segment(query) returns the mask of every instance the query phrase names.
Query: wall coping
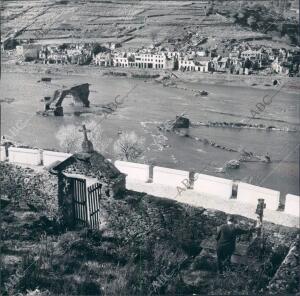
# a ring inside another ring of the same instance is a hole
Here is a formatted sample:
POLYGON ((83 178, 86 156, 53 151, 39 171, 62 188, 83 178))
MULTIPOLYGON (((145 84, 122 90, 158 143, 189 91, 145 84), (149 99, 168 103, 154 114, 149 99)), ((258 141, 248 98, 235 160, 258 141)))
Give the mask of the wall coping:
MULTIPOLYGON (((272 189, 262 187, 255 185, 242 182, 238 182, 238 188, 241 184, 241 186, 244 186, 259 192, 267 194, 271 194, 278 193, 276 194, 280 195, 280 191, 279 191, 272 189)), ((239 192, 239 189, 238 190, 239 192)))
MULTIPOLYGON (((233 180, 203 174, 195 172, 195 183, 200 177, 202 180, 213 181, 218 182, 224 184, 237 184, 239 188, 239 186, 248 188, 265 194, 269 194, 274 195, 275 192, 279 197, 281 192, 273 189, 266 188, 255 185, 233 180)), ((65 156, 69 156, 73 155, 69 153, 47 150, 27 148, 13 147, 12 146, 8 148, 8 152, 17 152, 34 154, 38 155, 42 152, 43 156, 45 154, 59 156, 57 155, 65 156)), ((153 172, 158 171, 160 172, 173 174, 183 176, 185 177, 190 175, 190 172, 186 171, 157 166, 153 166, 153 172)), ((113 163, 125 164, 131 167, 142 168, 151 167, 151 165, 130 162, 119 160, 117 160, 113 163)), ((292 196, 290 197, 300 198, 298 195, 292 194, 286 194, 286 196, 292 196)), ((1 145, 1 150, 5 150, 5 146, 1 145)))
POLYGON ((40 154, 40 151, 42 150, 37 149, 21 148, 14 147, 10 147, 9 146, 8 151, 17 152, 27 153, 34 154, 32 153, 36 154, 40 154))
POLYGON ((158 171, 162 172, 175 174, 179 175, 183 175, 184 176, 189 175, 189 173, 190 172, 181 170, 166 168, 164 167, 154 166, 153 171, 158 171))
POLYGON ((209 175, 207 175, 199 173, 195 173, 195 182, 196 182, 200 179, 209 181, 213 181, 219 183, 227 184, 229 185, 233 184, 233 180, 228 179, 224 178, 217 177, 209 175), (198 175, 198 179, 197 177, 198 175))
POLYGON ((149 165, 145 164, 135 163, 129 162, 118 160, 117 160, 113 163, 116 165, 121 164, 119 165, 125 164, 130 167, 141 168, 147 168, 145 167, 149 168, 149 165))

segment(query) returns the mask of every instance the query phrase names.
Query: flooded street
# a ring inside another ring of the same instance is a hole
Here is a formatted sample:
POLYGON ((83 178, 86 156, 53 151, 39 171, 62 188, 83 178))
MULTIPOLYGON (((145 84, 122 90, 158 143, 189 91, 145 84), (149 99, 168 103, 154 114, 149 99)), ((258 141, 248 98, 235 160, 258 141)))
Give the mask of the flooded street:
POLYGON ((106 136, 116 140, 119 131, 133 131, 146 138, 148 150, 144 161, 152 162, 157 165, 185 170, 193 170, 222 177, 238 180, 281 191, 282 194, 290 193, 300 195, 298 190, 300 129, 299 118, 299 95, 281 90, 273 98, 271 103, 258 115, 259 119, 251 119, 251 113, 266 95, 276 94, 276 88, 258 89, 251 87, 238 87, 222 85, 204 84, 178 81, 176 87, 165 87, 157 82, 132 79, 85 75, 50 75, 52 82, 36 82, 41 79, 41 74, 15 73, 2 73, 1 86, 1 99, 16 99, 10 103, 2 103, 1 126, 1 134, 16 141, 35 147, 61 149, 55 136, 60 126, 71 123, 80 125, 84 121, 91 119, 100 120, 100 116, 90 113, 75 116, 67 99, 63 104, 65 113, 65 117, 43 117, 35 113, 44 110, 43 97, 53 95, 54 89, 78 83, 90 83, 90 94, 91 110, 97 105, 112 102, 116 96, 123 96, 133 89, 116 112, 110 115, 102 123, 106 136), (192 137, 209 140, 221 146, 237 151, 245 150, 256 155, 270 155, 272 163, 254 161, 241 163, 240 169, 219 172, 226 162, 240 157, 239 152, 232 152, 196 141, 192 137), (183 113, 193 122, 190 131, 191 137, 183 137, 167 132, 160 132, 157 127, 161 123, 183 113), (199 125, 198 122, 239 123, 260 124, 264 126, 273 126, 270 130, 251 128, 216 127, 199 125), (195 96, 194 90, 205 90, 209 93, 207 97, 195 96))

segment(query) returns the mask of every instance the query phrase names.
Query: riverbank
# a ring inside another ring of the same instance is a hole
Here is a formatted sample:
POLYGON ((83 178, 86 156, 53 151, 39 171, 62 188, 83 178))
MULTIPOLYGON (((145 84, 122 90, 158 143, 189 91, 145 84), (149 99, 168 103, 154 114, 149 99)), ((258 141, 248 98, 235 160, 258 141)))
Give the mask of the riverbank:
MULTIPOLYGON (((182 203, 132 191, 125 191, 121 199, 101 197, 101 231, 75 228, 68 232, 61 222, 58 207, 55 177, 46 171, 40 172, 1 162, 0 167, 0 179, 2 183, 6 200, 2 210, 3 230, 2 240, 3 278, 0 285, 2 295, 14 295, 38 288, 46 295, 60 294, 67 295, 152 295, 158 294, 189 295, 195 293, 203 295, 224 294, 234 293, 264 295, 269 283, 278 283, 278 269, 283 276, 283 283, 290 288, 292 292, 299 292, 298 286, 288 286, 290 277, 282 272, 286 267, 287 260, 283 261, 293 250, 289 252, 292 243, 297 241, 298 229, 264 222, 265 239, 263 243, 264 249, 260 249, 260 240, 245 235, 240 237, 237 249, 247 248, 250 265, 237 267, 232 272, 219 277, 216 272, 216 261, 214 253, 202 247, 207 240, 214 243, 217 227, 225 223, 227 217, 224 212, 186 205, 182 203)), ((241 227, 248 229, 253 226, 254 220, 236 215, 241 227)), ((277 292, 276 285, 272 285, 272 291, 277 292)), ((297 270, 299 263, 292 268, 297 270)))
MULTIPOLYGON (((280 191, 284 195, 289 193, 299 195, 298 170, 298 156, 296 148, 299 144, 298 132, 287 132, 291 130, 299 130, 299 117, 297 112, 300 101, 298 94, 290 94, 284 89, 277 93, 278 87, 264 89, 248 86, 244 83, 239 86, 232 86, 213 80, 209 83, 199 82, 186 82, 175 77, 170 81, 175 83, 175 87, 166 86, 155 79, 134 79, 128 76, 122 77, 102 75, 110 70, 88 66, 82 67, 33 65, 31 66, 10 67, 10 72, 3 73, 1 81, 2 98, 15 99, 10 103, 2 103, 2 115, 1 134, 17 142, 46 149, 62 150, 55 135, 62 125, 79 125, 90 120, 100 121, 101 116, 97 111, 99 107, 114 101, 115 96, 126 96, 124 103, 117 111, 106 120, 101 121, 105 136, 115 141, 119 136, 118 131, 134 131, 146 140, 145 162, 154 162, 160 166, 189 171, 193 170, 229 179, 242 180, 255 185, 280 191), (68 101, 64 101, 64 117, 39 116, 35 113, 45 108, 40 99, 52 95, 55 90, 71 84, 79 84, 90 83, 90 110, 79 113, 77 109, 73 110, 68 101), (197 125, 190 128, 190 137, 182 137, 174 133, 159 131, 158 126, 167 120, 175 120, 175 115, 185 113, 192 123, 197 125), (239 169, 223 170, 224 164, 230 161, 240 159, 244 150, 252 155, 270 155, 271 163, 258 161, 242 162, 239 169), (256 110, 256 104, 262 102, 266 95, 274 96, 271 103, 259 115, 252 119, 252 110, 256 110), (195 96, 195 91, 207 90, 208 96, 195 96), (254 127, 273 127, 268 129, 264 128, 243 128, 247 122, 254 127), (43 77, 50 77, 52 82, 38 82, 43 77), (208 139, 200 142, 196 139, 208 139)), ((112 147, 109 146, 107 158, 113 158, 112 147)), ((161 71, 162 75, 169 75, 165 71, 161 71)), ((120 72, 124 69, 113 69, 120 72)))
POLYGON ((66 75, 81 75, 104 76, 115 78, 127 78, 152 80, 159 77, 166 78, 160 82, 168 87, 169 85, 163 83, 169 79, 175 82, 197 83, 197 82, 206 84, 221 85, 244 87, 251 87, 259 89, 272 89, 279 85, 286 91, 290 93, 298 93, 300 89, 300 77, 291 77, 280 75, 265 76, 257 75, 236 75, 225 73, 218 73, 186 72, 166 70, 156 70, 150 69, 144 70, 129 68, 119 68, 115 67, 109 68, 104 68, 92 65, 83 66, 73 65, 49 65, 41 64, 26 63, 18 65, 10 64, 2 64, 2 76, 6 73, 23 73, 57 75, 55 74, 66 75))

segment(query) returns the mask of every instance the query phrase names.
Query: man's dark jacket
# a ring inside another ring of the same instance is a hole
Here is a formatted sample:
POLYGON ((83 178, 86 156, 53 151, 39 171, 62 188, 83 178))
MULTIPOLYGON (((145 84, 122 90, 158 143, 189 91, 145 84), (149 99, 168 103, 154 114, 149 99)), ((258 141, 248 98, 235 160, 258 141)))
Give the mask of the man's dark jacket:
POLYGON ((232 252, 233 253, 235 249, 236 237, 242 234, 247 233, 248 233, 248 230, 244 230, 238 227, 233 224, 225 224, 227 225, 222 225, 218 230, 216 240, 217 238, 217 249, 225 249, 232 252))

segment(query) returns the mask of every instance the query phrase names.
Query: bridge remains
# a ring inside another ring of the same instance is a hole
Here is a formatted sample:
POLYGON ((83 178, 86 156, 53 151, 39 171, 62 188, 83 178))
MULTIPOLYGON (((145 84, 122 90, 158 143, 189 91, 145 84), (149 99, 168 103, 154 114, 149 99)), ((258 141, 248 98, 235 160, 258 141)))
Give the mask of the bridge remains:
POLYGON ((54 93, 52 97, 46 97, 44 98, 45 106, 45 113, 50 113, 48 112, 53 111, 55 116, 62 116, 64 115, 63 110, 62 103, 65 97, 69 95, 71 95, 74 99, 75 103, 82 103, 84 107, 88 107, 90 106, 90 102, 88 99, 90 91, 89 90, 89 84, 87 83, 83 83, 85 84, 80 84, 72 86, 73 87, 67 88, 57 89, 54 93))

